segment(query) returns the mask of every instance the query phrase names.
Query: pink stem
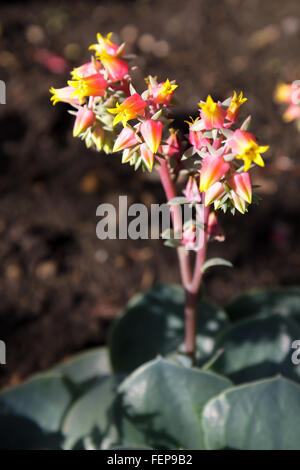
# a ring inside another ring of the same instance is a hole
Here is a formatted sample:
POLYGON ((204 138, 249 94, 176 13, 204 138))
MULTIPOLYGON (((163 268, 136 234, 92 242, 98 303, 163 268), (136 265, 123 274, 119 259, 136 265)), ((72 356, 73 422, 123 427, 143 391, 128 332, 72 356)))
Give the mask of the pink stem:
POLYGON ((202 212, 202 218, 204 219, 199 222, 204 226, 204 230, 203 237, 204 237, 202 246, 197 253, 191 286, 191 292, 198 292, 200 288, 201 283, 203 274, 202 271, 202 267, 205 261, 207 248, 208 236, 206 229, 207 225, 209 212, 209 208, 205 207, 202 212))
MULTIPOLYGON (((185 351, 195 362, 196 350, 197 316, 197 300, 202 278, 202 267, 205 260, 208 234, 204 233, 204 238, 202 246, 197 253, 193 274, 192 276, 189 252, 182 247, 177 248, 182 282, 185 292, 185 351)), ((168 164, 165 159, 158 158, 160 165, 158 169, 163 187, 168 201, 176 197, 177 195, 175 186, 170 174, 168 164)), ((171 209, 171 214, 174 228, 174 232, 182 232, 182 223, 181 212, 176 204, 171 209)), ((208 212, 208 208, 202 211, 203 218, 200 222, 205 226, 207 222, 208 212)))
POLYGON ((185 350, 187 355, 191 357, 193 363, 195 363, 196 355, 197 318, 197 305, 198 295, 203 275, 202 271, 202 267, 205 261, 208 236, 205 230, 209 211, 206 207, 200 212, 203 218, 200 222, 204 225, 203 244, 196 254, 196 258, 192 280, 190 284, 185 289, 186 302, 185 305, 185 350))
MULTIPOLYGON (((161 164, 158 169, 163 187, 168 201, 176 197, 177 196, 176 189, 171 177, 167 162, 164 159, 158 158, 161 164)), ((189 253, 182 247, 178 247, 177 252, 179 261, 181 277, 183 286, 186 287, 191 283, 192 277, 190 265, 189 253)), ((171 207, 171 214, 175 233, 181 233, 182 229, 182 223, 181 212, 178 207, 175 205, 171 207)))

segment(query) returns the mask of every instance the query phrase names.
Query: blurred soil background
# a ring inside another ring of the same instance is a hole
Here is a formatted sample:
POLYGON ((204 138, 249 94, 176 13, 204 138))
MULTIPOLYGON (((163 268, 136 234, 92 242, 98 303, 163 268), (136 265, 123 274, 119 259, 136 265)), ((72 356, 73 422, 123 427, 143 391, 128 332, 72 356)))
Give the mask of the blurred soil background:
POLYGON ((72 117, 67 113, 68 105, 58 104, 53 108, 49 101, 49 87, 64 87, 71 68, 89 60, 88 45, 95 42, 96 33, 116 32, 114 39, 127 42, 127 51, 139 55, 135 80, 139 91, 144 89, 143 77, 151 73, 161 79, 176 79, 179 86, 176 93, 182 105, 176 111, 176 123, 186 133, 184 120, 197 112, 197 102, 211 92, 215 99, 224 99, 232 94, 232 90, 243 90, 248 99, 242 110, 242 116, 253 115, 252 129, 263 145, 270 144, 272 149, 266 154, 266 169, 256 169, 254 182, 259 185, 263 200, 258 207, 252 206, 246 216, 226 214, 221 219, 227 238, 223 244, 211 244, 209 254, 231 260, 235 267, 230 269, 218 267, 208 272, 205 279, 206 295, 219 304, 224 304, 245 289, 300 284, 299 214, 300 210, 300 135, 293 124, 283 124, 281 117, 282 110, 273 101, 274 88, 279 81, 292 81, 300 78, 300 2, 293 0, 187 0, 181 3, 173 0, 124 1, 61 0, 57 1, 0 2, 0 77, 7 85, 7 105, 0 105, 0 337, 7 344, 7 366, 0 366, 0 385, 16 384, 30 373, 44 369, 73 353, 105 342, 110 323, 131 296, 157 282, 179 282, 176 253, 157 240, 140 241, 124 240, 99 241, 96 236, 96 207, 103 202, 118 203, 118 195, 128 195, 129 202, 158 203, 165 199, 158 180, 121 164, 119 155, 106 156, 86 149, 80 140, 72 138, 72 117))

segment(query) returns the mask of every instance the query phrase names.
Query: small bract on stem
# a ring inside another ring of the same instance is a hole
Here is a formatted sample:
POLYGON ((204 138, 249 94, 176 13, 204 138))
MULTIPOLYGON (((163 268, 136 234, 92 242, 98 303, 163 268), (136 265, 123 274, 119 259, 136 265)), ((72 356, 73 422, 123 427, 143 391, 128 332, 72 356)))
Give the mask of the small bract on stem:
POLYGON ((259 145, 254 135, 249 132, 250 116, 238 127, 239 109, 246 100, 242 93, 233 95, 223 102, 215 102, 211 96, 199 103, 199 116, 194 120, 188 121, 188 134, 186 138, 172 128, 171 110, 175 104, 174 95, 177 85, 168 79, 161 82, 151 75, 146 78, 147 88, 141 93, 137 92, 132 83, 130 60, 125 53, 125 43, 119 46, 112 41, 110 34, 105 37, 98 33, 98 42, 90 47, 95 53, 90 61, 73 70, 68 85, 60 89, 51 88, 53 105, 60 101, 72 105, 74 109, 71 113, 75 115, 73 135, 84 140, 87 146, 106 153, 122 152, 122 163, 128 163, 136 169, 141 168, 150 172, 157 168, 170 207, 173 227, 166 244, 177 248, 182 283, 186 294, 185 315, 185 351, 192 359, 196 360, 197 300, 204 271, 215 264, 231 265, 228 261, 218 259, 206 261, 207 245, 211 240, 224 241, 224 236, 216 215, 217 210, 246 213, 249 205, 257 200, 248 171, 255 165, 264 166, 262 155, 269 147, 259 145), (177 192, 176 182, 183 171, 188 177, 182 196, 177 192), (183 220, 180 206, 184 203, 193 208, 193 214, 189 220, 183 220), (191 252, 195 252, 193 266, 191 252))

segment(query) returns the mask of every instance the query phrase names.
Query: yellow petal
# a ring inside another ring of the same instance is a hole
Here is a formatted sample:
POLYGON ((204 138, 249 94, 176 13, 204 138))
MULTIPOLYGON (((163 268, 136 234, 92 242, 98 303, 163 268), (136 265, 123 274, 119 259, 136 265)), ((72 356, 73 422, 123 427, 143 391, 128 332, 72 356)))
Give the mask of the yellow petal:
POLYGON ((250 168, 252 161, 251 163, 251 159, 247 158, 245 158, 244 161, 244 171, 248 171, 248 169, 250 168))
POLYGON ((269 148, 269 146, 259 146, 258 151, 260 152, 258 153, 263 153, 267 151, 269 148))
MULTIPOLYGON (((113 122, 113 126, 114 126, 120 122, 124 119, 121 113, 120 113, 116 115, 113 122)), ((126 124, 126 121, 125 122, 126 124)))
POLYGON ((113 114, 118 114, 120 112, 119 107, 115 107, 117 108, 107 108, 108 111, 113 114))
POLYGON ((255 163, 260 166, 263 167, 265 166, 264 162, 260 154, 256 154, 256 155, 253 159, 254 163, 255 163))

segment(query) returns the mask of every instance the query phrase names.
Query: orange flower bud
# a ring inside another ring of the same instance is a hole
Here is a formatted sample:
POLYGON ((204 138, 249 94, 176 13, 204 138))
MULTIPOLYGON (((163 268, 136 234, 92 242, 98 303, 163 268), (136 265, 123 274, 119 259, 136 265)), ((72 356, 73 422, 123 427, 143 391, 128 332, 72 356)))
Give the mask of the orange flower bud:
POLYGON ((150 150, 146 144, 142 144, 140 147, 140 151, 142 158, 143 161, 148 170, 148 171, 152 171, 154 160, 154 155, 152 151, 150 150))
POLYGON ((219 181, 226 173, 230 167, 229 163, 225 162, 222 156, 217 156, 209 155, 203 159, 202 166, 200 173, 200 192, 206 191, 211 186, 215 183, 219 181))
POLYGON ((241 173, 235 173, 232 177, 228 182, 229 186, 233 189, 236 194, 250 204, 251 204, 252 198, 252 188, 251 183, 250 176, 248 172, 245 172, 241 173))
POLYGON ((76 118, 73 129, 73 136, 76 137, 81 133, 90 127, 95 121, 95 116, 94 112, 89 109, 85 107, 80 107, 77 113, 76 118))
POLYGON ((152 119, 148 119, 142 123, 140 127, 140 131, 146 143, 153 153, 156 153, 160 145, 161 141, 163 125, 160 121, 156 121, 152 119))
POLYGON ((223 183, 219 182, 216 182, 206 190, 205 195, 205 205, 206 207, 217 200, 221 198, 226 193, 223 183))
POLYGON ((129 128, 123 128, 116 141, 113 148, 113 152, 116 152, 127 148, 135 145, 141 141, 137 136, 133 129, 129 128))

